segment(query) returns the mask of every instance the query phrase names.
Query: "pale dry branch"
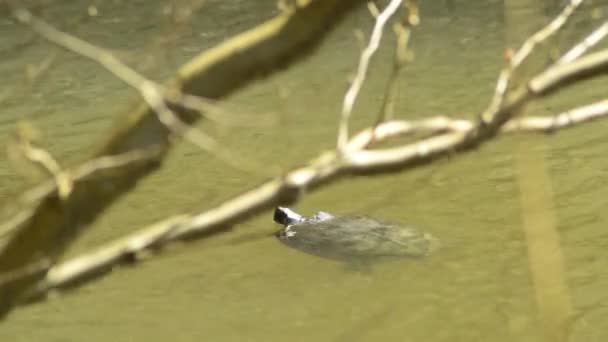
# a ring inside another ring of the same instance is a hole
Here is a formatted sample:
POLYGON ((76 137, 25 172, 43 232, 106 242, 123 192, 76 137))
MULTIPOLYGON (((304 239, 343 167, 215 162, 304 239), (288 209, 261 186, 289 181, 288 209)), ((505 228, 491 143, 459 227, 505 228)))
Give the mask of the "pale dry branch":
POLYGON ((561 29, 567 22, 583 2, 583 0, 570 0, 568 5, 564 7, 561 13, 552 20, 551 20, 549 24, 537 32, 527 39, 519 50, 514 55, 510 63, 512 69, 521 65, 526 58, 532 53, 536 46, 542 43, 561 29))
POLYGON ((377 142, 385 141, 390 138, 407 136, 420 133, 430 135, 449 132, 470 132, 474 127, 474 123, 469 120, 453 119, 442 116, 412 121, 398 120, 387 121, 379 124, 374 127, 366 129, 356 135, 349 141, 347 151, 358 151, 369 147, 372 143, 377 142))
POLYGON ((146 252, 162 246, 166 242, 169 235, 181 223, 188 217, 175 216, 164 220, 146 229, 144 233, 133 234, 98 250, 56 265, 49 270, 44 278, 32 291, 27 294, 29 300, 40 298, 50 291, 71 286, 88 279, 93 279, 106 272, 110 271, 116 266, 122 263, 131 263, 142 259, 146 252))
POLYGON ((138 89, 146 80, 133 70, 127 66, 110 53, 97 47, 92 44, 60 31, 43 21, 37 18, 24 8, 13 8, 13 14, 20 22, 29 26, 38 34, 57 45, 90 59, 98 62, 115 75, 132 87, 138 89))
POLYGON ((25 123, 18 127, 15 137, 16 152, 22 155, 30 163, 37 166, 54 179, 58 189, 58 194, 61 199, 66 198, 72 190, 73 185, 69 175, 63 171, 56 159, 46 150, 33 144, 30 129, 25 123))
POLYGON ((550 67, 533 79, 528 84, 529 90, 536 95, 543 96, 550 94, 559 88, 584 79, 597 77, 608 71, 608 48, 594 53, 583 56, 578 59, 566 64, 555 65, 550 67))
MULTIPOLYGON (((396 23, 393 27, 396 36, 395 49, 393 59, 393 65, 392 70, 387 81, 386 89, 382 105, 377 117, 375 125, 377 125, 387 120, 391 120, 394 115, 394 109, 396 97, 398 90, 398 85, 399 77, 404 67, 410 59, 408 47, 411 33, 411 29, 410 27, 414 25, 408 19, 416 16, 408 15, 403 17, 403 22, 396 23)), ((416 24, 419 20, 417 18, 416 24)))
POLYGON ((361 54, 356 75, 344 98, 339 124, 337 147, 338 151, 345 151, 349 136, 349 124, 350 118, 355 102, 367 75, 369 64, 371 60, 378 48, 380 43, 386 22, 394 15, 402 4, 402 0, 391 0, 384 10, 377 16, 375 24, 367 46, 361 54))
MULTIPOLYGON (((87 161, 70 171, 74 182, 83 182, 100 174, 115 172, 123 168, 128 168, 138 163, 151 161, 154 162, 164 152, 159 148, 150 148, 146 150, 134 150, 118 155, 100 157, 87 161)), ((44 183, 44 184, 28 191, 24 193, 20 201, 25 206, 37 203, 46 197, 51 193, 56 191, 56 186, 52 183, 44 183)), ((112 184, 107 184, 108 188, 112 187, 112 184)))
POLYGON ((576 45, 563 55, 557 62, 557 64, 565 64, 571 62, 575 60, 584 54, 590 49, 602 41, 608 34, 608 22, 605 22, 597 28, 582 41, 576 45))
POLYGON ((507 66, 501 71, 495 88, 495 92, 488 108, 480 116, 481 120, 487 123, 494 120, 494 115, 499 112, 503 104, 506 100, 507 93, 510 87, 511 79, 514 73, 517 69, 530 55, 538 44, 540 44, 560 30, 567 22, 583 2, 583 0, 570 0, 569 4, 564 8, 560 14, 556 17, 546 26, 528 38, 516 52, 507 61, 507 66))
MULTIPOLYGON (((454 119, 443 116, 438 116, 414 121, 396 120, 387 121, 373 128, 366 129, 357 134, 349 141, 348 150, 353 151, 362 150, 368 148, 375 142, 381 142, 393 138, 410 136, 416 134, 436 135, 446 133, 468 133, 474 129, 475 124, 472 120, 454 119)), ((501 127, 500 133, 523 133, 527 132, 548 133, 571 127, 608 116, 608 100, 603 100, 592 104, 583 106, 566 111, 553 116, 529 116, 511 119, 501 127)))
POLYGON ((519 132, 540 132, 549 133, 561 129, 575 126, 575 125, 608 116, 608 100, 604 100, 592 104, 576 108, 553 116, 541 117, 527 116, 529 117, 516 118, 508 122, 502 127, 502 131, 506 133, 519 132))
MULTIPOLYGON (((345 156, 345 164, 354 170, 364 172, 375 172, 379 169, 390 168, 399 168, 413 163, 426 162, 445 154, 469 149, 489 139, 498 133, 503 125, 510 120, 525 104, 538 97, 548 95, 577 81, 601 76, 608 68, 608 49, 585 56, 566 64, 552 66, 527 82, 525 86, 509 93, 501 95, 500 106, 494 108, 495 112, 485 112, 489 115, 490 121, 482 120, 468 131, 452 131, 445 134, 424 139, 414 144, 379 150, 364 150, 352 152, 345 156)), ((531 40, 523 46, 532 46, 526 48, 527 53, 522 55, 528 55, 532 50, 534 44, 539 42, 539 37, 546 37, 558 30, 569 17, 579 3, 574 0, 568 7, 572 11, 565 11, 559 16, 560 20, 557 25, 555 20, 548 26, 541 30, 542 34, 531 40)), ((508 72, 506 78, 511 77, 508 69, 502 72, 508 72)), ((560 121, 571 116, 560 116, 560 121)), ((592 118, 598 115, 588 115, 584 118, 592 118)), ((519 57, 519 62, 523 61, 523 57, 519 57)))

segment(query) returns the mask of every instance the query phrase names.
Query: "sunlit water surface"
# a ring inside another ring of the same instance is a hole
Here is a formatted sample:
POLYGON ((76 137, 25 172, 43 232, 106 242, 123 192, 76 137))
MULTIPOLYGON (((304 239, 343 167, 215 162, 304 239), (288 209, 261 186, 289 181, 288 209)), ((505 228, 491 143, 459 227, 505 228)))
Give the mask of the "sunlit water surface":
MULTIPOLYGON (((600 121, 548 136, 514 135, 500 138, 471 153, 456 155, 418 169, 390 175, 346 179, 304 196, 296 208, 307 215, 319 209, 342 214, 363 214, 418 226, 442 239, 443 249, 425 259, 381 263, 363 271, 287 248, 270 236, 277 228, 269 212, 235 227, 233 231, 207 240, 177 245, 135 267, 118 269, 109 276, 74 291, 13 312, 0 329, 1 341, 516 341, 539 341, 543 335, 528 258, 517 179, 518 145, 544 159, 563 256, 568 299, 572 305, 571 341, 608 341, 606 297, 608 258, 606 160, 608 123, 600 121)), ((240 127, 202 122, 200 127, 240 155, 268 166, 253 173, 234 169, 188 143, 181 143, 164 166, 105 214, 69 253, 75 255, 174 213, 208 208, 334 146, 340 103, 360 50, 352 31, 359 27, 368 33, 372 20, 363 7, 333 33, 315 56, 277 76, 257 83, 232 97, 224 107, 234 115, 271 118, 275 124, 240 127)), ((4 145, 18 120, 29 120, 43 133, 44 145, 69 166, 88 154, 116 117, 135 102, 136 94, 99 67, 36 38, 26 29, 6 18, 0 19, 0 71, 10 94, 0 109, 0 129, 4 145), (23 69, 29 64, 41 64, 48 55, 54 59, 49 71, 32 84, 25 82, 23 69)), ((472 117, 488 104, 505 50, 505 26, 500 1, 488 1, 481 6, 437 1, 433 5, 423 4, 421 25, 413 33, 414 60, 403 73, 396 112, 401 119, 438 115, 472 117)), ((43 17, 66 30, 108 48, 150 78, 162 80, 189 57, 276 14, 274 1, 230 1, 209 1, 185 26, 175 27, 162 15, 163 1, 99 2, 99 16, 83 21, 65 19, 86 16, 84 2, 50 3, 43 17), (164 46, 159 36, 172 38, 164 46)), ((388 35, 354 112, 354 126, 360 128, 371 123, 381 103, 392 52, 392 37, 388 35)), ((29 182, 5 162, 0 165, 2 201, 8 203, 29 182)), ((548 114, 586 100, 602 89, 589 89, 529 108, 530 114, 548 114)))

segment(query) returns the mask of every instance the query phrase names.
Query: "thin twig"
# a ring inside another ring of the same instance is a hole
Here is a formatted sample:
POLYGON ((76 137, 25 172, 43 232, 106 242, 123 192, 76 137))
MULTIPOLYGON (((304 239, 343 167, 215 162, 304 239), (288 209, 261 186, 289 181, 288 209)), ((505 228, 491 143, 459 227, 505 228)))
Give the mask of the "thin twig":
POLYGON ((68 173, 64 172, 55 158, 46 150, 33 144, 31 138, 27 132, 28 128, 22 127, 18 127, 16 137, 18 149, 25 158, 31 163, 37 166, 43 170, 54 179, 57 185, 59 197, 63 199, 67 197, 72 190, 73 186, 72 182, 68 173))
POLYGON ((508 122, 502 127, 502 131, 506 133, 527 132, 543 132, 547 133, 566 128, 572 127, 578 124, 598 119, 603 117, 608 116, 608 100, 603 100, 592 104, 576 108, 553 116, 541 117, 537 117, 529 116, 520 118, 516 118, 508 122))
POLYGON ((558 65, 568 63, 574 61, 600 42, 608 35, 608 21, 601 25, 585 38, 583 41, 576 45, 563 55, 557 62, 558 65))
POLYGON ((511 67, 515 68, 521 65, 526 58, 530 55, 537 45, 545 41, 561 29, 567 22, 575 12, 578 7, 583 3, 583 0, 570 0, 569 4, 565 6, 561 13, 556 17, 546 26, 537 32, 525 41, 521 48, 516 52, 511 61, 511 67))
POLYGON ((531 80, 528 84, 528 89, 538 96, 545 96, 557 90, 562 87, 568 86, 572 83, 589 78, 597 77, 608 71, 608 48, 594 53, 583 56, 569 63, 557 65, 550 67, 531 80))
POLYGON ((344 98, 343 103, 339 126, 337 145, 338 150, 342 152, 345 151, 349 136, 349 124, 350 116, 359 92, 366 78, 370 61, 377 50, 381 39, 385 24, 388 20, 400 7, 402 0, 392 0, 382 12, 378 15, 370 38, 369 43, 362 53, 360 59, 356 75, 344 98))
POLYGON ((387 81, 386 89, 384 99, 376 121, 376 126, 380 123, 393 118, 394 114, 394 109, 396 98, 398 91, 398 84, 399 76, 408 59, 408 45, 411 32, 409 23, 397 23, 394 27, 396 38, 393 66, 392 70, 387 81))
MULTIPOLYGON (((220 160, 234 168, 245 172, 256 173, 269 171, 264 166, 230 152, 201 131, 190 126, 179 118, 167 105, 167 99, 165 95, 167 91, 165 87, 146 78, 125 64, 106 50, 64 32, 58 30, 42 20, 37 18, 24 8, 18 8, 14 10, 15 17, 21 22, 28 25, 36 32, 50 41, 73 52, 98 63, 128 85, 138 91, 149 106, 153 108, 159 119, 164 125, 176 135, 182 137, 187 141, 216 157, 220 160)), ((200 108, 209 106, 202 98, 194 103, 200 108)), ((188 104, 194 104, 193 95, 188 95, 188 104)), ((172 94, 177 90, 172 89, 172 94)), ((179 97, 173 96, 174 99, 179 97)))
POLYGON ((563 26, 581 4, 583 0, 570 0, 569 5, 564 8, 560 14, 556 17, 547 25, 526 40, 517 52, 508 60, 508 64, 501 72, 498 79, 493 97, 489 106, 480 116, 481 120, 486 123, 492 121, 495 115, 503 105, 510 86, 512 75, 523 62, 533 51, 537 45, 543 42, 562 28, 563 26))
POLYGON ((418 120, 407 121, 401 120, 393 120, 383 122, 374 127, 366 129, 351 138, 348 144, 348 151, 355 151, 369 148, 372 143, 384 141, 390 138, 409 136, 414 134, 421 133, 429 135, 434 135, 449 132, 460 132, 464 133, 469 132, 474 128, 473 122, 469 120, 453 119, 443 116, 434 117, 418 120))

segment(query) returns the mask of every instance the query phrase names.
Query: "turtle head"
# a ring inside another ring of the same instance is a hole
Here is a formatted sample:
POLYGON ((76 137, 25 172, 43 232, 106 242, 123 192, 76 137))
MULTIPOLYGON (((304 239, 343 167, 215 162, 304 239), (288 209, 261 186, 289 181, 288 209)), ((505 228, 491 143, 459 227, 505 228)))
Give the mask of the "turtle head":
POLYGON ((304 217, 298 214, 292 210, 288 208, 282 207, 277 207, 275 210, 273 220, 278 223, 286 226, 295 223, 303 221, 304 217))

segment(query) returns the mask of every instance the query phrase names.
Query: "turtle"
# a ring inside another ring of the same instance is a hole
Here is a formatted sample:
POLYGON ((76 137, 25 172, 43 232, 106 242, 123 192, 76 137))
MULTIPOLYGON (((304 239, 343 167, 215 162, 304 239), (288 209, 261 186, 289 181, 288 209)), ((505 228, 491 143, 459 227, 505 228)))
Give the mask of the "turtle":
POLYGON ((310 254, 325 258, 356 263, 373 261, 383 259, 392 259, 408 257, 413 258, 418 258, 426 256, 439 248, 440 244, 438 239, 428 233, 422 232, 414 228, 380 221, 376 219, 364 216, 337 216, 327 212, 320 211, 309 217, 305 217, 286 207, 277 207, 274 212, 274 221, 285 226, 274 234, 285 245, 310 254))

